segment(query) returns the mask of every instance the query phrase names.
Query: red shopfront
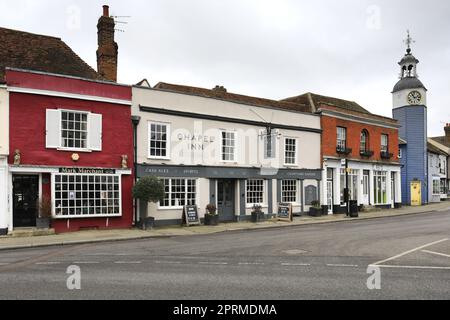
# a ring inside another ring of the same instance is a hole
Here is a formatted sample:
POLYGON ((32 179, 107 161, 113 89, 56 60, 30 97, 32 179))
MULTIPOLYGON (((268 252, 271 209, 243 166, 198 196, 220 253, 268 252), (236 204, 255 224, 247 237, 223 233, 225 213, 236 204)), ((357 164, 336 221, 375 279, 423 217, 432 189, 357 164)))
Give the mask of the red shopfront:
POLYGON ((9 158, 10 180, 10 225, 14 228, 36 226, 36 219, 42 211, 42 203, 51 202, 52 218, 52 226, 58 233, 90 229, 127 228, 132 226, 133 214, 131 190, 133 185, 133 135, 131 117, 131 87, 107 82, 102 82, 57 75, 10 69, 6 73, 7 86, 10 96, 10 147, 12 151, 9 158))

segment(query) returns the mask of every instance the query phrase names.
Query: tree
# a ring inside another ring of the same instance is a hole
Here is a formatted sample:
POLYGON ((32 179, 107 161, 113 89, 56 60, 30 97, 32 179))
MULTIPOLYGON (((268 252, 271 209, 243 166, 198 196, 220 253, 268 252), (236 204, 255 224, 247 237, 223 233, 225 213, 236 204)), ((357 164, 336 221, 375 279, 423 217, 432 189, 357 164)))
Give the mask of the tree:
POLYGON ((156 203, 164 199, 165 195, 165 186, 163 182, 157 178, 153 176, 149 176, 141 179, 137 182, 133 189, 133 197, 142 201, 143 202, 149 202, 156 203))

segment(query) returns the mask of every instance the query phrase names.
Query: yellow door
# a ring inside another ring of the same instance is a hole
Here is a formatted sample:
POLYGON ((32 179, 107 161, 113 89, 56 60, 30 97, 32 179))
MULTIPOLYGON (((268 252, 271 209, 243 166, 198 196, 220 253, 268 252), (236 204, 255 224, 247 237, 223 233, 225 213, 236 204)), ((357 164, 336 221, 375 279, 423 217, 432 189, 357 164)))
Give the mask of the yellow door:
POLYGON ((411 206, 420 206, 422 205, 421 192, 421 182, 411 182, 411 206))

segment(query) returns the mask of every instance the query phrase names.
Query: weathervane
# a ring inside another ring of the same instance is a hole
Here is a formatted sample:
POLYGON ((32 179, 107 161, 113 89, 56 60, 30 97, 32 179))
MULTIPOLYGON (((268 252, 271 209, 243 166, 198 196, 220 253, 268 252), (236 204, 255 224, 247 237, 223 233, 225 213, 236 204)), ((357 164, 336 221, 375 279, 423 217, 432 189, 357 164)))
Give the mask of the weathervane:
POLYGON ((411 44, 416 42, 412 39, 410 35, 410 31, 408 29, 407 31, 407 38, 408 39, 404 40, 404 42, 407 46, 407 52, 410 53, 411 53, 411 44))

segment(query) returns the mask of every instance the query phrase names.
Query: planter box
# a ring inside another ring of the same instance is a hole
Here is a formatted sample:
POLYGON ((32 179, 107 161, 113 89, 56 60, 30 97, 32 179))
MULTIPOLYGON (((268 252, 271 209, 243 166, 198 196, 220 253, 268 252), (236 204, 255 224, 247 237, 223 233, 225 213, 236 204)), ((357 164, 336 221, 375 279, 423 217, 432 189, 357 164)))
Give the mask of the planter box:
POLYGON ((37 218, 36 221, 36 228, 39 229, 49 229, 50 227, 50 218, 37 218))
POLYGON ((264 213, 258 213, 252 212, 252 217, 251 221, 254 223, 256 223, 260 222, 264 220, 264 213))
POLYGON ((318 217, 322 216, 324 211, 323 208, 319 208, 311 207, 309 212, 309 216, 318 217))
POLYGON ((8 233, 8 229, 6 228, 4 229, 0 229, 0 236, 6 236, 8 233))
POLYGON ((146 230, 150 230, 154 228, 155 222, 155 218, 153 217, 149 217, 140 220, 137 225, 139 229, 146 230))
POLYGON ((217 215, 212 215, 206 214, 204 220, 204 224, 208 226, 217 226, 219 223, 219 216, 217 215))

